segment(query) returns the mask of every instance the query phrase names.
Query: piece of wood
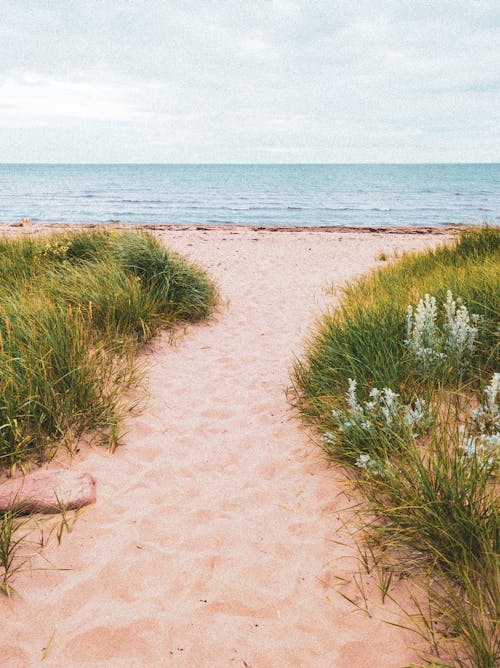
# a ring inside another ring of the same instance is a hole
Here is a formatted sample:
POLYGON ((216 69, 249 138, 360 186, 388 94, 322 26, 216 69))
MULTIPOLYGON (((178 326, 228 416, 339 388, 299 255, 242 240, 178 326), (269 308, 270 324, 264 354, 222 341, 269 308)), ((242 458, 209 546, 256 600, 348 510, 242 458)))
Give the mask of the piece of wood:
POLYGON ((87 473, 73 470, 44 470, 36 471, 25 476, 7 480, 0 484, 0 511, 17 508, 21 513, 57 513, 62 509, 67 510, 76 509, 95 502, 96 498, 96 483, 93 477, 87 473))

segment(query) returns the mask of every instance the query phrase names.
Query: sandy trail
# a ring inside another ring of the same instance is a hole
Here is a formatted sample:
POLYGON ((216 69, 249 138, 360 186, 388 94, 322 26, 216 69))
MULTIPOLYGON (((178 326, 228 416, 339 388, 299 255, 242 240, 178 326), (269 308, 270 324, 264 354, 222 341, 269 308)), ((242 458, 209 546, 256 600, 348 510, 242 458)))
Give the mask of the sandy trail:
POLYGON ((59 547, 53 537, 43 555, 56 569, 20 574, 14 583, 18 592, 12 603, 1 599, 0 666, 38 666, 43 648, 48 646, 44 666, 144 666, 286 668, 396 668, 417 661, 417 654, 409 648, 416 638, 384 623, 390 611, 373 602, 373 618, 357 611, 336 593, 336 576, 349 578, 354 565, 352 548, 332 541, 346 540, 341 509, 347 504, 337 472, 326 466, 295 419, 285 397, 289 368, 321 307, 334 300, 324 289, 336 285, 377 264, 378 252, 435 246, 440 237, 407 235, 306 232, 287 234, 240 229, 236 230, 158 232, 167 244, 205 265, 218 280, 225 303, 213 322, 194 326, 172 346, 165 335, 145 355, 150 368, 149 400, 141 416, 126 419, 123 445, 112 457, 102 449, 82 449, 72 465, 97 477, 98 503, 85 511, 59 547))

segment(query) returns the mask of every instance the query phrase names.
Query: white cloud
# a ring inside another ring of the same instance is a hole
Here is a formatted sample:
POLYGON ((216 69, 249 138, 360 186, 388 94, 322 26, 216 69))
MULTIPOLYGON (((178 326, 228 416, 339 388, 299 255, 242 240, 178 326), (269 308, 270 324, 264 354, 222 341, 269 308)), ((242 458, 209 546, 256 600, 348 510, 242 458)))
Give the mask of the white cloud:
POLYGON ((161 105, 154 99, 162 96, 162 86, 154 83, 142 82, 135 85, 97 82, 73 81, 62 81, 31 74, 24 74, 20 77, 0 79, 0 100, 8 100, 8 103, 0 104, 0 125, 8 125, 13 128, 18 124, 25 127, 30 124, 44 126, 71 119, 75 120, 124 123, 163 121, 191 121, 195 114, 183 114, 169 113, 160 109, 161 105))
POLYGON ((15 116, 22 122, 28 119, 40 119, 43 123, 48 119, 70 118, 96 120, 133 121, 140 116, 131 103, 134 91, 129 86, 105 86, 93 83, 61 81, 34 76, 25 75, 18 80, 8 79, 0 82, 0 99, 9 100, 9 105, 0 111, 0 122, 4 117, 11 121, 15 116))
POLYGON ((499 102, 500 7, 490 0, 447 0, 437 3, 402 0, 251 0, 183 0, 117 0, 114 4, 97 0, 4 0, 0 37, 0 128, 1 159, 17 161, 19 152, 31 160, 71 159, 76 154, 92 161, 139 159, 179 161, 249 161, 259 154, 299 161, 349 161, 496 160, 500 154, 496 115, 499 102), (48 143, 43 133, 47 126, 60 130, 57 142, 48 143), (126 131, 143 145, 140 150, 124 140, 126 131), (63 140, 70 135, 65 156, 63 140))

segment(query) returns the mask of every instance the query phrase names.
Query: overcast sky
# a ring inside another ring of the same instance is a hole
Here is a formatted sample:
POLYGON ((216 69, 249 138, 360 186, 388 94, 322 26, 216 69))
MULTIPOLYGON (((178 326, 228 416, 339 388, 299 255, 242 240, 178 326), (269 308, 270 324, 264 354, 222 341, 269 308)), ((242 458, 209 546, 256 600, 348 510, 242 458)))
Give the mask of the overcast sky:
POLYGON ((2 0, 0 8, 0 162, 463 162, 500 161, 500 0, 253 0, 249 2, 236 0, 2 0))

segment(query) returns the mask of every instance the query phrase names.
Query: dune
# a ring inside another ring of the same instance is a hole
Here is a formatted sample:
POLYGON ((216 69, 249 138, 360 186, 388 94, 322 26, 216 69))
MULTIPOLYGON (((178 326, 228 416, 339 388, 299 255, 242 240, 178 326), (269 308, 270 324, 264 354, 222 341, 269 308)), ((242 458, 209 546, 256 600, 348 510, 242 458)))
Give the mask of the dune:
MULTIPOLYGON (((97 481, 97 502, 82 512, 59 546, 54 535, 28 569, 16 575, 14 599, 1 598, 0 665, 5 666, 73 666, 146 666, 280 668, 396 668, 418 662, 419 648, 416 635, 385 623, 401 614, 395 604, 381 604, 374 574, 366 579, 367 613, 363 594, 352 579, 358 568, 355 543, 348 526, 350 499, 340 471, 327 464, 288 404, 289 369, 322 309, 336 302, 335 287, 381 263, 379 254, 426 249, 446 237, 404 231, 279 231, 232 227, 215 229, 167 228, 154 231, 166 244, 205 266, 219 283, 223 302, 212 321, 188 327, 173 340, 165 333, 143 352, 148 371, 147 394, 142 413, 124 418, 122 444, 112 455, 102 448, 82 445, 70 467, 87 472, 97 481), (339 595, 339 589, 356 600, 358 608, 339 595)), ((393 593, 403 607, 409 605, 401 582, 393 593)), ((62 454, 49 468, 70 465, 62 454)))

